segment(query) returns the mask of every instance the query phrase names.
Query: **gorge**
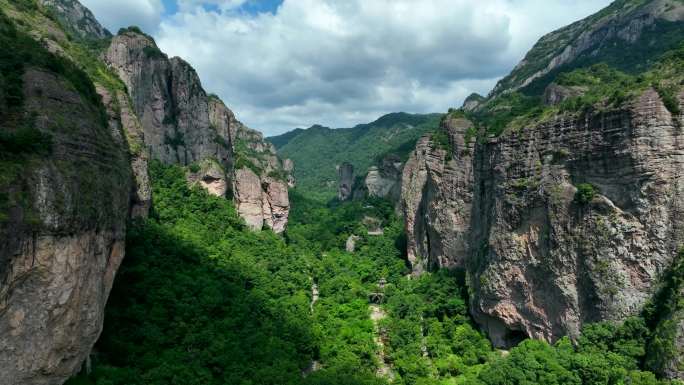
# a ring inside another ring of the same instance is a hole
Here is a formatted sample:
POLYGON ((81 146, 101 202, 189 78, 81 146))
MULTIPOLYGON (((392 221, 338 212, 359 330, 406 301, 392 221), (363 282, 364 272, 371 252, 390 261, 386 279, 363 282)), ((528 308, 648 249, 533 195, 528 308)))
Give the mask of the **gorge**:
POLYGON ((152 37, 133 25, 112 34, 77 0, 0 0, 0 319, 0 383, 9 385, 286 384, 680 384, 684 379, 684 176, 684 3, 678 0, 618 0, 596 14, 544 36, 487 97, 474 94, 445 114, 393 113, 351 128, 332 129, 318 125, 269 138, 242 123, 219 97, 206 91, 197 72, 185 59, 165 55, 152 37))

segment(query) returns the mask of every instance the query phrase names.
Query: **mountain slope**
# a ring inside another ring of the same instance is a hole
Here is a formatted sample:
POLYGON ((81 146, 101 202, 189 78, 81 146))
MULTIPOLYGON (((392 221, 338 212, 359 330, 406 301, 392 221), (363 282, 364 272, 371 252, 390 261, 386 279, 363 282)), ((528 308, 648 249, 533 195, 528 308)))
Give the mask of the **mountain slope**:
POLYGON ((598 13, 545 36, 538 42, 512 72, 498 83, 492 94, 497 95, 522 89, 526 94, 540 94, 553 78, 561 72, 602 62, 606 63, 617 69, 629 72, 640 72, 648 68, 663 52, 677 47, 684 38, 682 23, 684 19, 684 3, 678 0, 618 0, 598 13))
POLYGON ((337 166, 345 162, 351 163, 358 174, 365 174, 367 170, 385 155, 389 153, 394 153, 405 159, 420 136, 427 132, 437 130, 442 114, 415 115, 403 113, 388 114, 371 123, 359 125, 353 128, 333 129, 320 126, 314 126, 305 130, 298 130, 267 139, 278 146, 278 154, 283 157, 292 159, 297 166, 295 172, 298 188, 309 196, 327 200, 335 196, 337 187, 337 166))

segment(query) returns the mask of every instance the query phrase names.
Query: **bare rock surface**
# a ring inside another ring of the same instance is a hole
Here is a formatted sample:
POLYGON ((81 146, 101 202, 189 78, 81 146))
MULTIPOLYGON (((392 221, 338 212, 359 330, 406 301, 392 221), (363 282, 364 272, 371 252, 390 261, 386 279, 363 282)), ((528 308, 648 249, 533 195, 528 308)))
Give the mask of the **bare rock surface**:
POLYGON ((345 201, 353 199, 354 183, 354 166, 346 162, 338 166, 338 199, 341 201, 345 201))
POLYGON ((473 144, 466 141, 466 132, 472 127, 472 123, 462 118, 447 117, 440 128, 447 133, 450 143, 449 148, 443 148, 432 141, 430 135, 421 138, 406 164, 403 171, 401 198, 401 206, 404 217, 408 241, 407 252, 414 274, 419 274, 429 269, 456 267, 464 267, 469 248, 470 214, 472 202, 473 176, 472 158, 473 144))
POLYGON ((63 22, 68 28, 80 38, 89 39, 103 39, 111 36, 111 33, 98 22, 90 10, 75 0, 39 0, 40 4, 52 10, 63 22))
POLYGON ((25 169, 14 187, 23 189, 27 203, 11 208, 9 221, 0 226, 0 334, 0 383, 10 385, 28 385, 61 384, 78 370, 101 332, 105 304, 117 269, 124 255, 125 230, 134 178, 128 160, 127 147, 122 132, 114 126, 103 124, 100 112, 73 89, 66 80, 48 72, 29 70, 24 76, 25 108, 36 117, 35 124, 38 129, 53 136, 51 154, 32 163, 25 169), (64 130, 61 124, 68 121, 70 130, 64 130), (104 174, 108 178, 93 178, 104 174))
POLYGON ((390 155, 383 158, 379 166, 374 166, 370 168, 365 179, 366 190, 369 196, 389 199, 391 201, 397 203, 401 195, 401 184, 403 165, 401 161, 397 156, 390 155))
POLYGON ((133 103, 133 110, 140 119, 143 130, 144 144, 151 157, 165 163, 185 165, 198 164, 202 165, 201 173, 190 173, 188 180, 192 183, 198 183, 214 195, 224 197, 231 195, 235 201, 239 213, 252 229, 259 230, 266 226, 277 232, 283 232, 286 228, 289 211, 288 187, 293 187, 295 183, 293 176, 294 166, 292 162, 282 162, 277 156, 273 145, 265 141, 262 133, 244 126, 217 96, 206 94, 195 71, 188 63, 177 57, 169 58, 159 50, 152 38, 136 31, 128 30, 114 37, 103 58, 117 73, 126 85, 133 103))
POLYGON ((677 247, 682 244, 682 194, 684 187, 681 171, 684 162, 683 137, 677 122, 665 107, 655 91, 649 89, 632 105, 625 108, 592 115, 582 119, 563 117, 541 125, 506 134, 479 147, 475 162, 475 197, 472 218, 472 253, 468 264, 473 293, 471 304, 473 316, 487 331, 496 346, 511 346, 524 336, 553 341, 566 334, 576 338, 583 323, 607 320, 619 321, 638 313, 652 294, 659 276, 672 262, 677 247), (577 184, 591 184, 597 193, 589 202, 581 203, 576 198, 577 184))

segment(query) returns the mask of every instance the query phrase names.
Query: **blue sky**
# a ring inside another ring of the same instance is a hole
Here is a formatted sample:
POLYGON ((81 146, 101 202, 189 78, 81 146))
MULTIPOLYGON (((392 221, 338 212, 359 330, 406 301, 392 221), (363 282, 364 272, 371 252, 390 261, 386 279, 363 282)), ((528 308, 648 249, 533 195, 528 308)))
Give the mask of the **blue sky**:
MULTIPOLYGON (((282 5, 283 0, 249 0, 240 6, 238 10, 245 13, 253 15, 260 13, 275 13, 279 5, 282 5)), ((179 9, 178 4, 176 0, 163 0, 163 3, 165 11, 165 16, 175 15, 179 9)), ((203 4, 204 10, 218 12, 220 7, 215 3, 208 2, 203 4)))
POLYGON ((220 96, 242 122, 271 136, 296 128, 320 124, 331 127, 349 127, 374 120, 387 113, 402 111, 413 113, 443 112, 452 107, 458 107, 471 92, 487 94, 501 77, 510 71, 541 36, 598 11, 609 4, 610 0, 158 0, 81 0, 107 28, 115 32, 122 26, 137 25, 155 38, 160 48, 169 55, 182 57, 196 69, 206 90, 220 96))

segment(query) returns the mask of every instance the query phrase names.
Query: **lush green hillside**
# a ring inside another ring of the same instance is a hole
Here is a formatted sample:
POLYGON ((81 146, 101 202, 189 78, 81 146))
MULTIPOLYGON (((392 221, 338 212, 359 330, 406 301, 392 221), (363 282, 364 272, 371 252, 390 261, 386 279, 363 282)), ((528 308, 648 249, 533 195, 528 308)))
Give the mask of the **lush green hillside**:
POLYGON ((332 129, 320 126, 314 126, 305 130, 300 129, 276 137, 268 138, 278 149, 279 155, 284 158, 290 158, 295 162, 298 190, 312 198, 326 200, 336 196, 337 176, 336 166, 344 162, 353 164, 357 173, 362 174, 381 157, 389 153, 395 153, 405 158, 413 149, 417 139, 425 133, 437 129, 441 118, 441 114, 416 115, 401 113, 395 113, 384 116, 372 123, 360 125, 352 128, 332 129))

